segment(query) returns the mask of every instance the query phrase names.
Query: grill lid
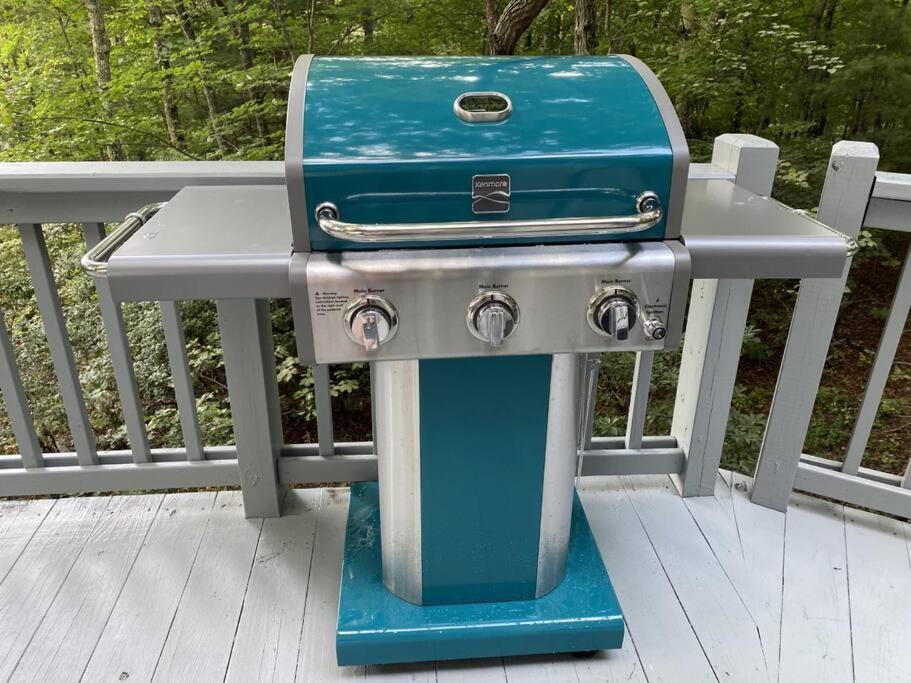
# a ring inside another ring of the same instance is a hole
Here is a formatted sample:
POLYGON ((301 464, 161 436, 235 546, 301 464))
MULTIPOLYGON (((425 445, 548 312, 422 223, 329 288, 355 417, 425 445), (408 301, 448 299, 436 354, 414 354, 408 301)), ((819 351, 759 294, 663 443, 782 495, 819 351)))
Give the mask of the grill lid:
POLYGON ((657 79, 637 59, 612 57, 455 58, 408 57, 388 58, 313 58, 306 66, 298 65, 292 85, 286 165, 297 251, 315 251, 364 248, 441 246, 421 232, 401 231, 383 243, 346 237, 345 231, 322 230, 315 217, 319 206, 331 204, 337 224, 394 224, 470 222, 488 223, 484 237, 467 234, 448 237, 446 247, 474 244, 572 242, 620 239, 658 239, 677 236, 688 157, 679 124, 657 79), (557 236, 512 231, 502 222, 637 215, 637 199, 647 190, 655 193, 663 215, 635 232, 585 234, 570 231, 557 236))

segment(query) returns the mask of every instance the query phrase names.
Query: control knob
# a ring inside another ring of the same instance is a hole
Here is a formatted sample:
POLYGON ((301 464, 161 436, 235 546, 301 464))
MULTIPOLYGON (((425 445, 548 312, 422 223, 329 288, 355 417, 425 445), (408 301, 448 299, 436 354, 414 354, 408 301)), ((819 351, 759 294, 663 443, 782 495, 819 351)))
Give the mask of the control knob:
POLYGON ((610 288, 599 292, 589 301, 588 317, 590 325, 594 331, 602 335, 611 336, 618 341, 624 341, 628 339, 630 330, 634 327, 638 316, 638 305, 634 294, 623 288, 610 288))
POLYGON ((350 339, 361 346, 368 352, 373 351, 393 337, 398 327, 398 317, 394 306, 384 298, 373 296, 365 296, 351 301, 345 309, 344 318, 345 331, 350 339))
POLYGON ((492 347, 499 347, 511 336, 519 322, 519 310, 516 301, 510 296, 501 292, 482 292, 469 303, 466 317, 466 321, 469 331, 477 338, 488 343, 492 347))

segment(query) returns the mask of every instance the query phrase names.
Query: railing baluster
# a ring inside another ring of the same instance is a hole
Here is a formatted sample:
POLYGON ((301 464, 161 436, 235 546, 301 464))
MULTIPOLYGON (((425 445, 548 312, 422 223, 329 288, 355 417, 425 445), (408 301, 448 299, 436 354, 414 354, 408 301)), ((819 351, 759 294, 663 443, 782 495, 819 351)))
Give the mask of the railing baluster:
MULTIPOLYGON (((113 300, 107 278, 98 278, 94 280, 103 323, 108 341, 108 347, 113 367, 115 380, 121 402, 123 414, 134 462, 139 463, 146 463, 151 461, 149 441, 144 419, 144 414, 134 370, 133 359, 126 334, 121 305, 113 300)), ((104 238, 105 232, 103 223, 85 223, 82 228, 88 248, 92 248, 104 238)))
POLYGON ((600 353, 586 353, 581 355, 582 364, 580 385, 581 391, 579 413, 580 417, 579 436, 579 449, 583 451, 592 450, 593 425, 597 400, 597 389, 601 358, 600 353))
POLYGON ((860 409, 847 449, 842 469, 845 474, 857 475, 893 364, 895 356, 911 306, 911 247, 909 247, 897 287, 865 390, 860 409))
POLYGON ((58 381, 62 399, 80 465, 94 465, 98 463, 96 443, 87 414, 85 402, 71 345, 69 339, 41 225, 28 223, 18 225, 31 280, 36 296, 58 381))
POLYGON ((27 468, 38 468, 44 466, 43 456, 34 426, 33 420, 18 370, 14 351, 6 327, 3 312, 0 310, 0 389, 4 397, 8 415, 23 464, 27 468))
POLYGON ((278 408, 278 394, 269 305, 269 301, 246 299, 226 299, 217 301, 219 327, 224 354, 225 367, 245 511, 247 518, 280 516, 283 493, 278 481, 277 462, 282 444, 281 417, 278 408))
POLYGON ((317 426, 319 446, 319 452, 321 456, 330 456, 334 454, 334 431, 332 414, 330 378, 328 365, 314 365, 312 369, 315 397, 317 416, 317 426))
MULTIPOLYGON (((756 469, 751 499, 754 503, 784 512, 796 480, 802 451, 834 329, 850 264, 850 258, 840 279, 802 279, 793 315, 756 469)), ((857 235, 862 224, 874 180, 879 157, 878 150, 874 144, 843 141, 833 147, 818 211, 818 220, 853 237, 857 235)))
POLYGON ((194 390, 186 350, 186 343, 179 302, 175 301, 164 301, 159 303, 170 368, 172 375, 182 434, 188 460, 201 460, 205 458, 196 405, 194 390))
POLYGON ((654 357, 654 352, 646 351, 636 354, 636 358, 631 397, 625 440, 627 449, 638 449, 642 448, 642 442, 654 357))

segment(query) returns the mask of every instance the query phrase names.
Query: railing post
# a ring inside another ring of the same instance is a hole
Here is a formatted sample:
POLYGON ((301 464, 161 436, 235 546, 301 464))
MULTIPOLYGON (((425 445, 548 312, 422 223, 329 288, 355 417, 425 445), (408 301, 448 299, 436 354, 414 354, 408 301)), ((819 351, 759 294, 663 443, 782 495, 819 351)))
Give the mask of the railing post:
MULTIPOLYGON (((794 311, 757 465, 751 499, 754 503, 784 512, 795 481, 801 455, 850 266, 849 258, 840 279, 808 279, 802 280, 794 311)), ((818 220, 851 236, 856 236, 861 228, 873 185, 880 152, 873 143, 842 141, 833 147, 819 206, 818 220)))
POLYGON ((280 455, 282 438, 277 381, 272 338, 271 321, 268 301, 247 299, 217 300, 219 327, 224 353, 225 366, 246 518, 280 516, 283 497, 277 474, 277 459, 280 455))
MULTIPOLYGON (((682 496, 713 495, 720 461, 753 284, 751 279, 697 280, 693 283, 671 432, 686 455, 685 471, 672 477, 682 496)), ((712 163, 733 173, 737 184, 761 196, 771 195, 779 149, 773 142, 752 135, 726 134, 715 139, 712 163)))

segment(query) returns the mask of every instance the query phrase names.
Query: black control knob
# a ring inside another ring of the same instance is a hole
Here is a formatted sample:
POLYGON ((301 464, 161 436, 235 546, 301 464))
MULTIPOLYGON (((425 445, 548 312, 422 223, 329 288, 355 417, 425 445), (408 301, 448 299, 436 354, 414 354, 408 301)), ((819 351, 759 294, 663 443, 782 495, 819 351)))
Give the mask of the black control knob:
POLYGON ((589 322, 592 328, 600 334, 613 337, 616 341, 624 341, 628 339, 630 330, 635 326, 638 315, 638 306, 635 296, 627 290, 619 288, 613 288, 598 293, 591 301, 589 305, 589 322))

